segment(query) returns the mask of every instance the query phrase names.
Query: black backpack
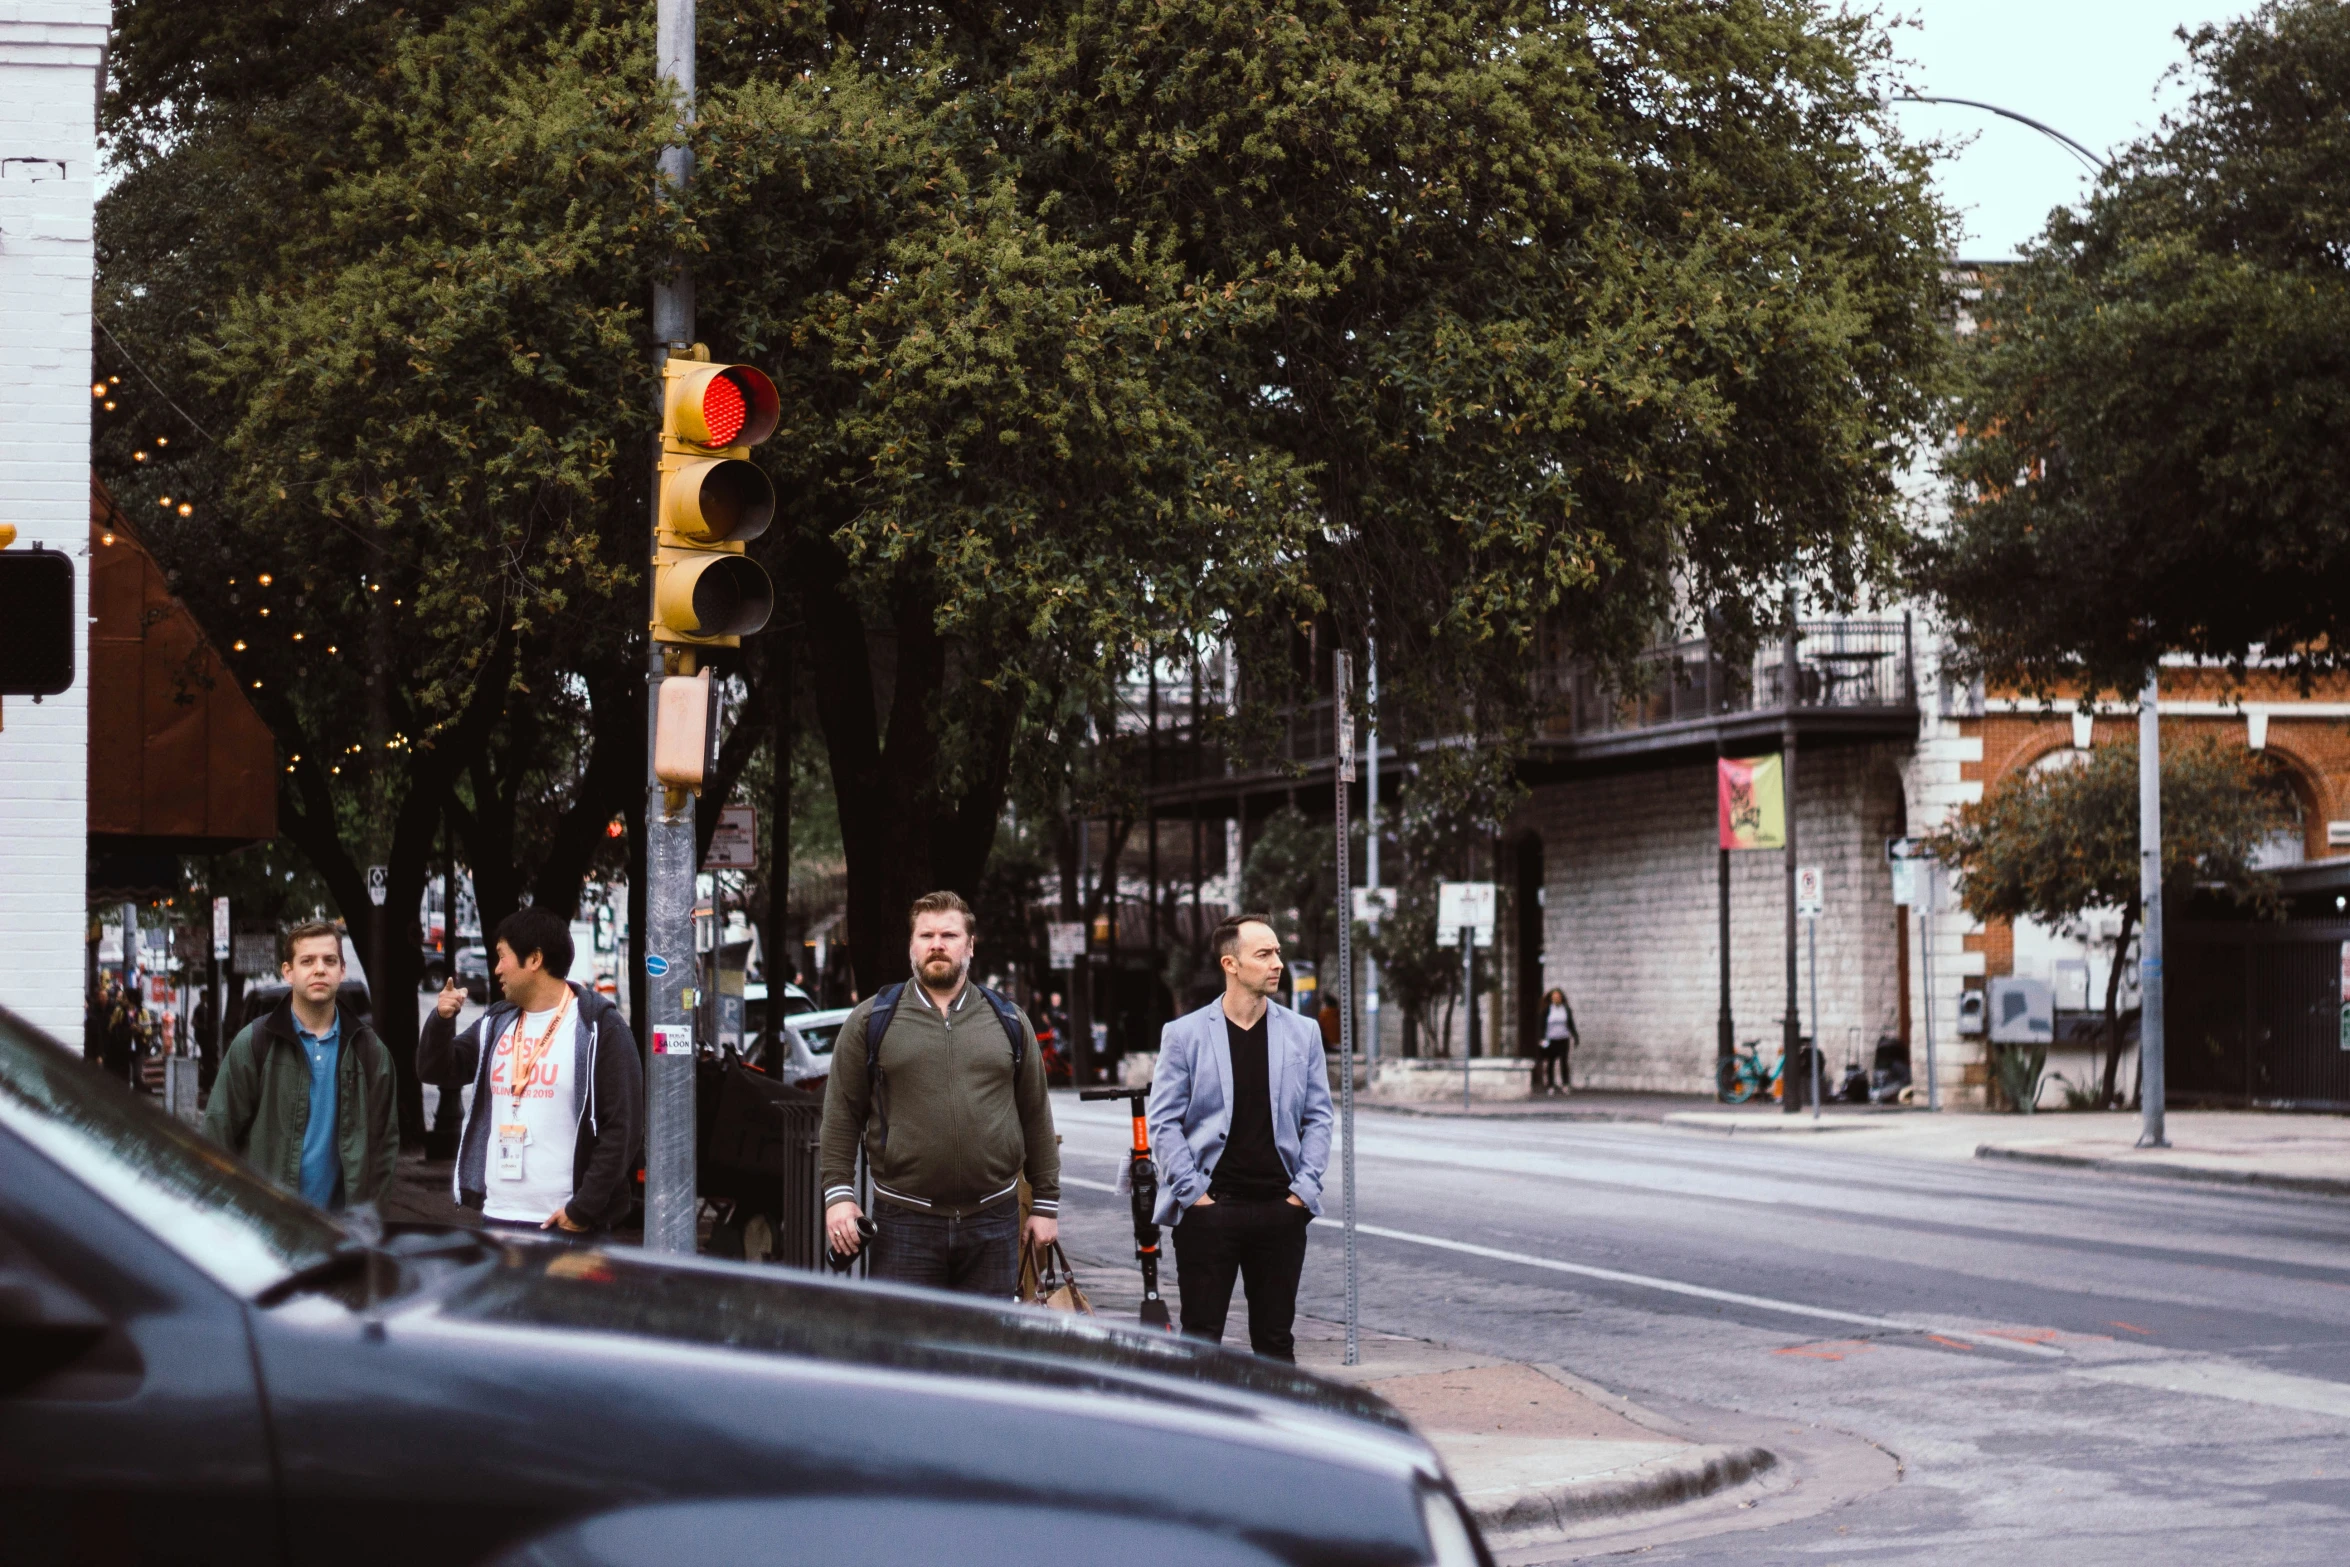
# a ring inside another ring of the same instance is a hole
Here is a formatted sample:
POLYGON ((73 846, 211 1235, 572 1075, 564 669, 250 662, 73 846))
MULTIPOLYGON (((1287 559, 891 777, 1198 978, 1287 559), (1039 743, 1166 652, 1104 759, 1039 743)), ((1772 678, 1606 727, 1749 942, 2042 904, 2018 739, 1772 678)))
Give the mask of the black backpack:
MULTIPOLYGON (((865 1027, 870 1112, 880 1120, 883 1148, 887 1143, 887 1120, 882 1104, 883 1075, 878 1060, 879 1047, 909 983, 902 980, 886 986, 876 993, 865 1027)), ((970 981, 971 987, 991 1006, 1010 1042, 1011 1066, 1016 1086, 1024 1054, 1025 1032, 1012 1002, 985 986, 970 981)))

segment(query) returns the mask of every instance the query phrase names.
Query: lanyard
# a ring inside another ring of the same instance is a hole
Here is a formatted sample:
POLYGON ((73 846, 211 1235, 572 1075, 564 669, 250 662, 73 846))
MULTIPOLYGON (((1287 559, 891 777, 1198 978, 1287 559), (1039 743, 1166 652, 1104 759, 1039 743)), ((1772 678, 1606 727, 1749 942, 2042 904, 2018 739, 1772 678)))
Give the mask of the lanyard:
POLYGON ((525 1037, 523 1029, 524 1019, 519 1013, 514 1026, 514 1047, 510 1075, 510 1088, 515 1108, 519 1110, 526 1092, 535 1077, 536 1068, 547 1052, 570 1006, 571 997, 567 990, 563 1001, 559 1006, 554 1017, 535 1043, 525 1037))

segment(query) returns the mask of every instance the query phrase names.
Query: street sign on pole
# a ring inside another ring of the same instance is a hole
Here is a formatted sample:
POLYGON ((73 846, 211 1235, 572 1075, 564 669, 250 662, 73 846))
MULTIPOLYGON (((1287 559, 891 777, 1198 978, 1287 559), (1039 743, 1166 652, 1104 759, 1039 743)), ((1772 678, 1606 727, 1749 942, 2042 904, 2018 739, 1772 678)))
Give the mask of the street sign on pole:
POLYGON ((754 871, 757 867, 757 811, 755 806, 747 804, 731 804, 722 807, 702 868, 706 870, 738 869, 754 871))
POLYGON ((1083 959, 1086 946, 1086 930, 1082 921, 1048 922, 1046 929, 1050 968, 1057 970, 1074 970, 1083 959))
POLYGON ((388 867, 383 865, 370 865, 366 871, 366 887, 370 902, 377 907, 384 907, 388 892, 388 867))
POLYGON ((1818 866, 1803 866, 1798 868, 1796 875, 1796 893, 1797 911, 1800 917, 1817 918, 1824 910, 1824 870, 1818 866))
POLYGON ((1445 948, 1456 946, 1463 928, 1473 931, 1475 946, 1493 946, 1497 897, 1495 884, 1491 882, 1448 882, 1439 883, 1438 946, 1445 948))
POLYGON ((212 955, 215 960, 225 960, 230 956, 232 937, 229 899, 224 896, 212 899, 212 922, 211 933, 212 955))

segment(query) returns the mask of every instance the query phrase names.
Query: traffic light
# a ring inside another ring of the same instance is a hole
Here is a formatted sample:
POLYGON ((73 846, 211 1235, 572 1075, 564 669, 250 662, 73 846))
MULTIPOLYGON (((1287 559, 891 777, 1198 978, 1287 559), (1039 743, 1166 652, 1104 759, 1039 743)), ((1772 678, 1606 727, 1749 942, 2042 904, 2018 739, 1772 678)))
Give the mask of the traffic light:
POLYGON ((777 503, 773 485, 745 454, 775 431, 781 407, 773 382, 755 367, 673 356, 663 364, 664 400, 652 635, 659 642, 692 646, 738 646, 740 637, 763 629, 773 610, 774 591, 766 572, 744 554, 744 543, 766 531, 777 503))
POLYGON ((18 531, 12 526, 0 524, 0 695, 55 695, 71 688, 75 673, 74 647, 75 581, 71 557, 52 548, 10 549, 18 531))

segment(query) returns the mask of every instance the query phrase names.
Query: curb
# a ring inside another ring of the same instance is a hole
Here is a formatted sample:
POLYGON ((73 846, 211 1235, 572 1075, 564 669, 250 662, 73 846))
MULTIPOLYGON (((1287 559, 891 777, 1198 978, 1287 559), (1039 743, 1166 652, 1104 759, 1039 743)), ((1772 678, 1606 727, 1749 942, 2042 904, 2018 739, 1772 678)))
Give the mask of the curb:
POLYGON ((1986 1144, 1976 1147, 1975 1158, 2081 1169, 2189 1183, 2267 1188, 2327 1196, 2350 1196, 2350 1179, 2283 1175, 2264 1172, 2214 1169, 2158 1161, 2148 1162, 2006 1148, 1986 1144))
POLYGON ((1882 1123, 1876 1119, 1842 1116, 1814 1121, 1807 1115, 1797 1114, 1784 1119, 1756 1117, 1731 1121, 1710 1112, 1672 1112, 1661 1118, 1664 1125, 1728 1136, 1743 1133, 1750 1135, 1809 1135, 1835 1132, 1881 1129, 1882 1123))
POLYGON ((1772 1470, 1780 1462, 1769 1449, 1750 1447, 1697 1447, 1686 1453, 1662 1456, 1608 1475, 1547 1485, 1501 1488, 1489 1493, 1466 1493, 1463 1499, 1488 1537, 1515 1537, 1549 1533, 1604 1519, 1657 1510, 1699 1500, 1772 1470))

